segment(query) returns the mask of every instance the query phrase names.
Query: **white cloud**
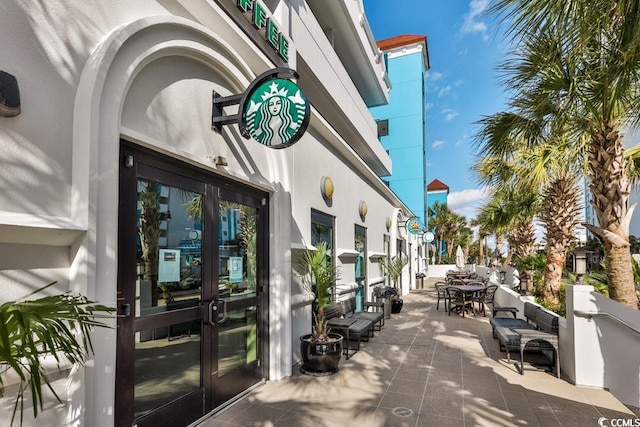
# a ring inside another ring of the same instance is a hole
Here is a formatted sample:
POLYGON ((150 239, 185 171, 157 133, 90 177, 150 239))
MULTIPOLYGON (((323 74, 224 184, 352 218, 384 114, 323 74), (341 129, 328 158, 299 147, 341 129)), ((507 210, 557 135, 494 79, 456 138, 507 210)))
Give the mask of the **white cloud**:
POLYGON ((438 93, 438 98, 445 96, 450 92, 451 88, 449 85, 447 85, 439 90, 438 93))
POLYGON ((466 217, 469 219, 475 218, 478 207, 483 202, 489 197, 488 189, 484 188, 482 189, 467 189, 456 192, 452 192, 448 195, 447 202, 448 207, 455 212, 466 217))
POLYGON ((437 81, 442 79, 443 77, 444 79, 444 74, 440 72, 434 72, 428 71, 425 77, 425 79, 432 81, 437 81))
POLYGON ((428 110, 430 110, 433 106, 435 104, 431 103, 426 103, 425 105, 425 109, 428 110))
POLYGON ((459 79, 454 82, 454 86, 457 87, 461 86, 463 84, 463 80, 459 79))
POLYGON ((461 34, 467 34, 480 33, 485 40, 488 40, 487 30, 487 26, 481 19, 482 14, 488 6, 490 1, 488 0, 471 0, 468 11, 463 22, 461 30, 461 34))
POLYGON ((433 147, 431 148, 437 148, 445 144, 446 144, 446 142, 442 140, 437 140, 433 142, 431 146, 433 147))
POLYGON ((455 111, 451 109, 446 108, 442 110, 442 113, 446 122, 448 122, 452 120, 457 116, 459 115, 459 112, 455 111))
POLYGON ((457 147, 463 145, 465 145, 470 138, 469 135, 465 134, 454 144, 457 147))

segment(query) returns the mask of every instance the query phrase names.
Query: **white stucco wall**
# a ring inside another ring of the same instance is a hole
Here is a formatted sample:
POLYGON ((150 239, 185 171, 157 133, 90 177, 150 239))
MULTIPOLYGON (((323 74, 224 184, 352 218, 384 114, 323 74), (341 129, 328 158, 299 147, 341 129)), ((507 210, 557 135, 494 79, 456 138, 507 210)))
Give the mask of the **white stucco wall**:
POLYGON ((632 330, 640 331, 640 312, 632 309, 594 292, 593 287, 588 285, 567 285, 567 327, 570 337, 569 348, 573 350, 572 362, 569 366, 568 376, 578 385, 606 388, 623 403, 640 408, 640 359, 636 356, 640 337, 639 333, 632 330), (590 313, 592 318, 585 317, 585 313, 590 313), (625 326, 622 322, 630 326, 625 326))
MULTIPOLYGON (((210 130, 212 89, 225 95, 241 93, 255 76, 275 66, 214 2, 200 1, 157 2, 149 0, 101 2, 96 0, 72 3, 54 0, 39 4, 7 2, 0 16, 0 57, 8 59, 0 67, 19 79, 23 113, 15 118, 0 118, 0 135, 3 188, 12 188, 0 197, 0 300, 16 298, 52 280, 58 280, 57 292, 72 289, 108 305, 117 306, 118 152, 121 138, 270 193, 270 318, 269 379, 277 380, 291 374, 299 334, 309 319, 305 311, 291 314, 291 300, 299 291, 292 286, 291 244, 309 240, 311 207, 336 216, 337 248, 353 249, 354 223, 366 227, 368 251, 382 253, 386 218, 396 219, 399 202, 333 128, 314 110, 309 132, 290 150, 272 150, 238 136, 237 126, 228 126, 220 135, 210 130), (320 194, 320 177, 330 175, 336 186, 333 204, 328 208, 320 194), (370 210, 364 222, 357 213, 359 200, 365 200, 370 210), (209 159, 214 156, 226 156, 228 167, 216 167, 209 159)), ((114 425, 116 328, 94 332, 95 354, 84 368, 73 370, 69 378, 62 381, 69 403, 67 411, 54 410, 55 425, 114 425)), ((372 144, 372 152, 380 152, 382 165, 390 162, 374 135, 374 123, 343 69, 325 60, 314 65, 312 70, 323 87, 348 88, 334 94, 346 116, 362 129, 362 140, 372 144)), ((314 53, 317 46, 298 26, 299 35, 292 43, 291 66, 295 66, 296 49, 314 53)), ((343 262, 343 281, 353 280, 353 262, 343 262)), ((368 258, 369 278, 381 275, 375 261, 368 258)), ((395 252, 396 222, 391 231, 391 246, 395 252)))

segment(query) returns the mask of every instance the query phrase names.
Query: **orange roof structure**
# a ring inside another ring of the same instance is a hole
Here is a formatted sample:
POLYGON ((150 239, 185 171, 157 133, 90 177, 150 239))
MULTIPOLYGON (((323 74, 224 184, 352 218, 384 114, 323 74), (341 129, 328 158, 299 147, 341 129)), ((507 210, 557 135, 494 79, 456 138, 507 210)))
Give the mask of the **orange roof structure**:
POLYGON ((446 190, 448 193, 449 188, 448 186, 437 179, 435 179, 430 183, 429 183, 427 187, 427 191, 435 191, 446 190))
POLYGON ((377 43, 380 50, 385 51, 396 49, 405 46, 413 46, 418 44, 422 45, 422 54, 425 69, 427 70, 432 66, 429 62, 429 49, 427 46, 427 36, 407 34, 403 34, 403 35, 381 40, 377 43))
POLYGON ((422 51, 423 55, 424 65, 426 70, 430 69, 430 64, 428 52, 427 39, 426 35, 401 35, 398 36, 378 41, 377 44, 378 48, 382 51, 387 51, 406 46, 410 46, 419 44, 423 45, 422 51))
POLYGON ((422 35, 402 35, 382 40, 377 42, 377 46, 383 51, 393 49, 398 47, 420 43, 426 43, 426 36, 422 35))

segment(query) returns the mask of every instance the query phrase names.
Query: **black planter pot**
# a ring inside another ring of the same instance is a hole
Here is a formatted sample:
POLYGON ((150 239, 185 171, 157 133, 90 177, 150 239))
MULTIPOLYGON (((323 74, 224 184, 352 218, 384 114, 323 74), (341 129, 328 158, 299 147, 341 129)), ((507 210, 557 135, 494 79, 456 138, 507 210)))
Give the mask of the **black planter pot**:
POLYGON ((391 302, 391 313, 400 313, 403 306, 403 300, 399 298, 397 299, 392 299, 391 302))
POLYGON ((338 334, 329 334, 330 341, 324 342, 311 342, 311 334, 300 337, 300 347, 303 364, 300 369, 302 373, 315 376, 332 375, 338 371, 338 365, 343 353, 343 337, 338 334))

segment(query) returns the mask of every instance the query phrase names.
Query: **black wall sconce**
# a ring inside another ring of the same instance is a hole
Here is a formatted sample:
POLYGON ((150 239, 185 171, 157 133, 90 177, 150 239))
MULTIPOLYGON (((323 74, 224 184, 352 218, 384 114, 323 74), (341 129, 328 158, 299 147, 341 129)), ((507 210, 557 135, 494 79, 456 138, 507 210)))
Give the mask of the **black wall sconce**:
POLYGON ((0 71, 0 117, 13 117, 18 115, 21 113, 20 102, 20 97, 17 79, 12 75, 3 71, 0 71))

